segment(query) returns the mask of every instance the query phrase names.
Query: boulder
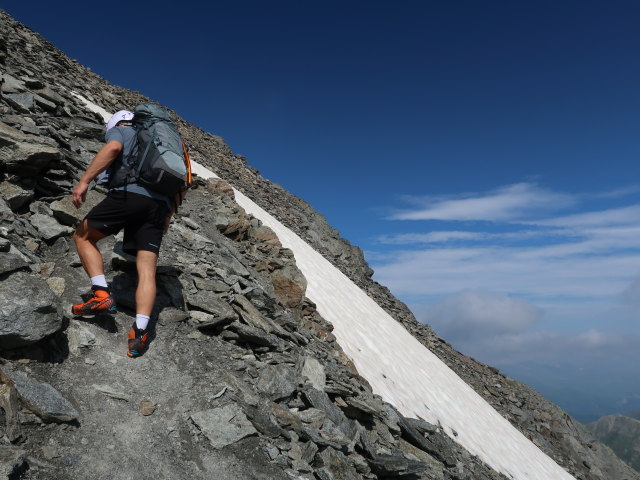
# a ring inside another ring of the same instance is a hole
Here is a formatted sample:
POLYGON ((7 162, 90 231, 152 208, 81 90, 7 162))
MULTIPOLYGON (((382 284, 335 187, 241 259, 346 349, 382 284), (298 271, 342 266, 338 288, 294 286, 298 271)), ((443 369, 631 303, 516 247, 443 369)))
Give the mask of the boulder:
POLYGON ((271 273, 271 278, 276 296, 281 300, 284 305, 290 308, 294 308, 300 305, 304 298, 307 286, 307 280, 293 263, 271 273))
POLYGON ((20 448, 6 445, 2 445, 0 448, 0 478, 4 479, 17 478, 15 476, 24 464, 27 457, 27 452, 20 448))
POLYGON ((327 448, 315 456, 316 462, 319 468, 316 472, 317 477, 321 480, 357 480, 362 478, 350 463, 345 455, 331 448, 327 448))
POLYGON ((30 176, 36 176, 53 161, 61 159, 61 155, 58 149, 50 145, 20 142, 0 148, 0 162, 6 166, 7 172, 19 175, 23 177, 30 176))
POLYGON ((232 307, 221 297, 210 292, 198 292, 187 296, 187 303, 190 307, 194 307, 209 313, 220 319, 236 320, 237 316, 232 307))
POLYGON ((39 96, 57 105, 63 105, 65 102, 64 98, 54 91, 49 87, 45 86, 45 87, 35 91, 39 96))
POLYGON ((63 324, 63 319, 60 300, 51 290, 45 280, 23 272, 17 272, 0 283, 0 348, 5 349, 16 348, 34 343, 59 330, 63 324))
POLYGON ((10 253, 2 252, 0 255, 0 275, 17 270, 24 269, 29 265, 22 258, 16 255, 10 253))
POLYGON ((6 201, 12 211, 16 211, 32 200, 34 195, 32 191, 27 191, 16 185, 9 182, 4 182, 0 184, 0 194, 6 201))
POLYGON ((53 217, 38 213, 31 216, 30 219, 31 224, 36 228, 43 239, 48 241, 53 240, 61 236, 72 233, 73 229, 59 224, 53 217))
POLYGON ((7 366, 3 366, 0 372, 0 376, 4 382, 10 384, 15 388, 22 403, 26 408, 36 414, 45 421, 53 421, 66 422, 75 420, 80 416, 71 403, 62 396, 57 390, 47 383, 40 382, 30 377, 24 372, 12 369, 7 366))
POLYGON ((1 82, 2 82, 2 94, 14 94, 23 92, 26 90, 25 83, 21 80, 7 73, 3 73, 1 82))
POLYGON ((90 210, 105 198, 104 195, 94 190, 90 190, 87 194, 85 203, 78 209, 71 203, 71 196, 67 196, 60 200, 52 202, 50 206, 56 219, 64 225, 75 227, 77 226, 90 210))
POLYGON ((209 329, 225 325, 232 322, 234 320, 231 318, 217 317, 208 313, 200 311, 192 310, 188 315, 193 325, 200 329, 209 329))
POLYGON ((8 101, 8 103, 17 110, 24 113, 29 113, 33 110, 34 106, 34 95, 25 91, 24 93, 8 94, 3 97, 8 101))
POLYGON ((301 373, 302 376, 306 376, 313 387, 318 390, 323 391, 326 385, 326 376, 324 366, 316 359, 312 357, 308 356, 305 358, 301 373))
POLYGON ((268 365, 262 369, 259 376, 256 384, 256 388, 270 399, 276 401, 292 396, 296 391, 298 386, 299 380, 297 375, 293 368, 286 365, 282 364, 273 366, 268 365))
POLYGON ((271 348, 278 347, 279 343, 278 338, 273 335, 269 334, 262 330, 236 321, 229 325, 228 329, 237 334, 239 339, 242 341, 253 345, 264 346, 271 348))
POLYGON ((258 433, 246 416, 240 406, 233 404, 229 404, 222 407, 212 409, 194 413, 190 416, 192 420, 209 440, 214 448, 219 449, 237 442, 244 438, 258 433))

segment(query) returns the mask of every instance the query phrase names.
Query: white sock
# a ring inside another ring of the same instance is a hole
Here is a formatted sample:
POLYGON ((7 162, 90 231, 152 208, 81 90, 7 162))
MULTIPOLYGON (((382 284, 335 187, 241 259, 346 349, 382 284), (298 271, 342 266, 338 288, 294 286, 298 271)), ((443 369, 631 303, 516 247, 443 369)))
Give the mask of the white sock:
POLYGON ((136 314, 136 327, 140 330, 144 330, 147 328, 150 318, 149 316, 140 314, 136 314))
POLYGON ((103 275, 99 275, 92 277, 91 278, 92 285, 100 286, 104 287, 108 287, 104 273, 103 275))

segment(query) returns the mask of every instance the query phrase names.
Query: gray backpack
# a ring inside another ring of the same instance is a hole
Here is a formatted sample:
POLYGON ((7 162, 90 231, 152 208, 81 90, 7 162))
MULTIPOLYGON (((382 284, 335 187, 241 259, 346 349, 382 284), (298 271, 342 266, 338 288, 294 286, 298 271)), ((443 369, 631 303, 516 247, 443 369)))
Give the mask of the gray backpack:
POLYGON ((137 131, 138 149, 138 157, 132 164, 127 176, 131 180, 154 191, 174 198, 176 194, 186 189, 191 182, 191 174, 190 163, 187 148, 169 114, 162 107, 148 103, 137 105, 134 111, 133 126, 137 131))
POLYGON ((122 187, 133 183, 137 183, 154 191, 165 195, 174 200, 176 207, 180 202, 182 197, 175 194, 187 189, 192 180, 190 162, 186 145, 182 140, 169 114, 162 108, 152 104, 142 104, 135 108, 131 125, 136 131, 136 145, 128 158, 122 158, 122 162, 113 165, 99 178, 97 183, 105 183, 110 188, 122 187))

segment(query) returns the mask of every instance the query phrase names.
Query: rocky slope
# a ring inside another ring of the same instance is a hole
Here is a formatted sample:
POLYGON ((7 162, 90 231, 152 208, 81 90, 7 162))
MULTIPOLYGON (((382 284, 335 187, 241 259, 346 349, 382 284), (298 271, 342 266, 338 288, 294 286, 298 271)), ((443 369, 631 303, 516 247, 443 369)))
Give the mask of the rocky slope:
MULTIPOLYGON (((115 87, 66 56, 33 32, 0 11, 0 66, 3 81, 0 93, 0 346, 4 360, 0 398, 6 427, 1 448, 2 467, 15 478, 185 478, 313 478, 322 479, 383 478, 503 478, 463 450, 435 426, 405 418, 374 395, 332 337, 331 328, 304 296, 305 283, 289 251, 282 248, 274 234, 241 210, 224 182, 198 182, 164 242, 158 275, 157 336, 148 354, 134 362, 124 355, 126 332, 131 322, 135 271, 115 240, 102 246, 121 310, 116 316, 87 321, 66 314, 88 285, 69 240, 73 227, 85 212, 71 208, 68 198, 71 187, 102 142, 102 119, 86 107, 79 95, 111 112, 149 100, 138 93, 115 87)), ((361 251, 344 240, 309 205, 266 180, 218 138, 180 120, 179 124, 196 161, 212 168, 306 240, 362 288, 538 446, 578 479, 635 479, 640 478, 565 413, 527 387, 455 351, 415 318, 387 289, 374 282, 361 251)), ((100 200, 102 193, 94 190, 87 207, 100 200)))
POLYGON ((640 471, 640 420, 637 419, 638 411, 628 415, 611 415, 603 417, 594 422, 585 425, 587 429, 591 432, 603 443, 608 446, 622 459, 637 471, 640 471))

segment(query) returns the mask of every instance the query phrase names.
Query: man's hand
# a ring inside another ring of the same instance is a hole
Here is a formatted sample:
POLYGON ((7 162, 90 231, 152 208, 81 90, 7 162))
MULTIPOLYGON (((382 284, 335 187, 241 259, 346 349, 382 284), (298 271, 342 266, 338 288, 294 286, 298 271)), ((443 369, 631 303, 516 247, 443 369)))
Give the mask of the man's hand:
POLYGON ((89 185, 98 175, 109 167, 116 159, 123 148, 123 144, 119 141, 115 140, 111 140, 100 149, 77 184, 72 193, 72 203, 76 208, 80 208, 85 201, 89 185))
POLYGON ((76 208, 80 208, 85 201, 89 186, 87 182, 80 181, 73 190, 72 195, 72 203, 76 208))

